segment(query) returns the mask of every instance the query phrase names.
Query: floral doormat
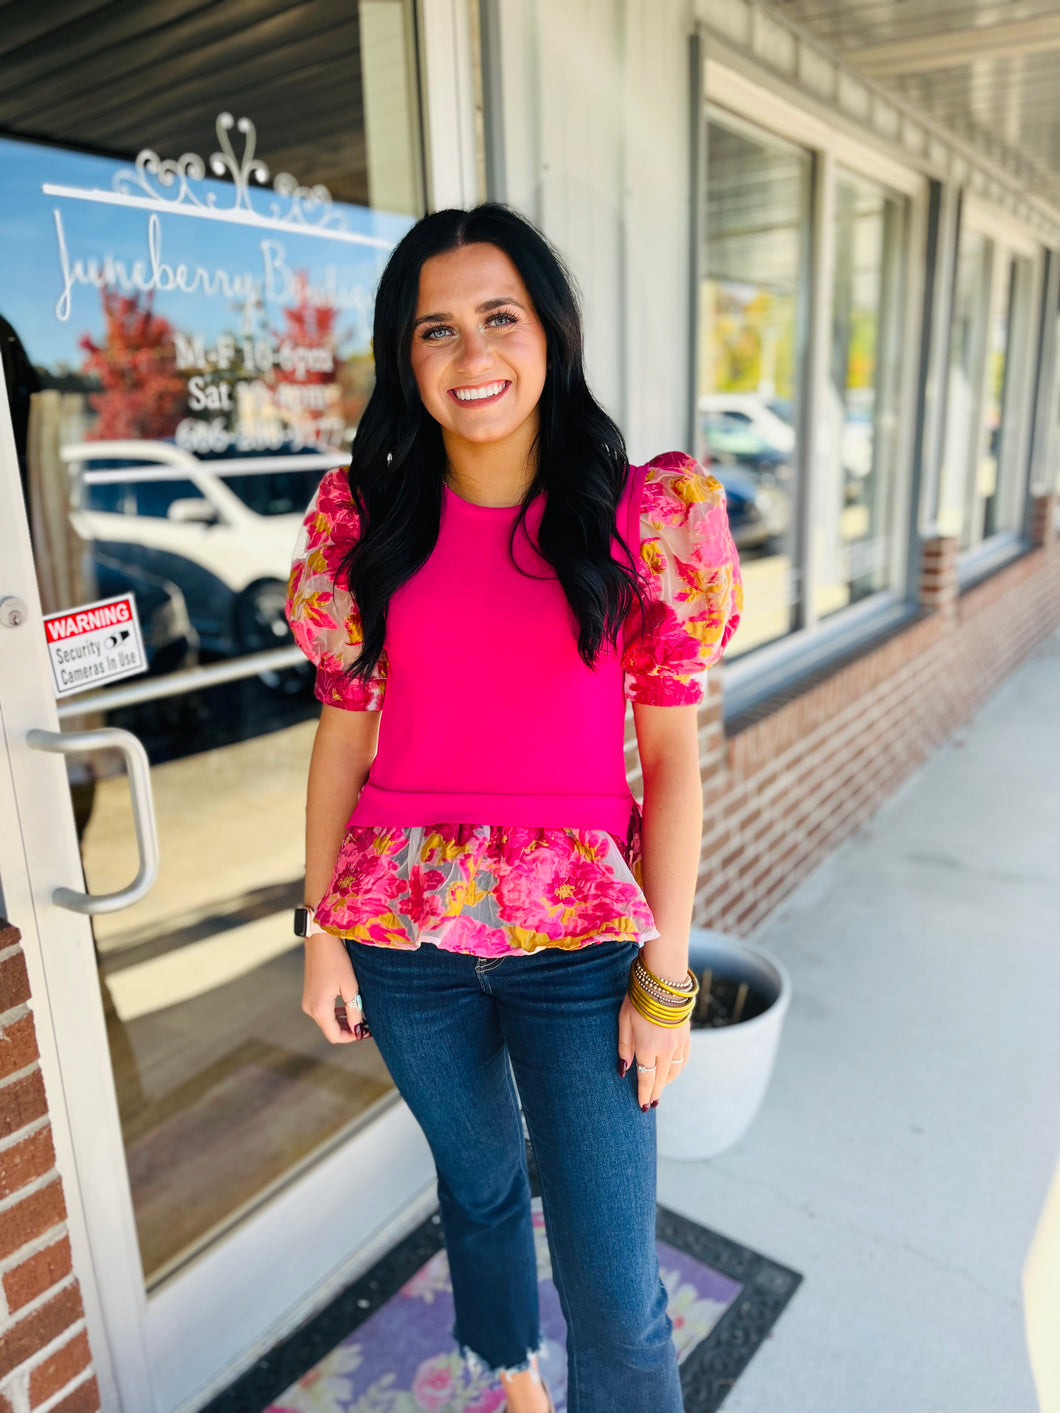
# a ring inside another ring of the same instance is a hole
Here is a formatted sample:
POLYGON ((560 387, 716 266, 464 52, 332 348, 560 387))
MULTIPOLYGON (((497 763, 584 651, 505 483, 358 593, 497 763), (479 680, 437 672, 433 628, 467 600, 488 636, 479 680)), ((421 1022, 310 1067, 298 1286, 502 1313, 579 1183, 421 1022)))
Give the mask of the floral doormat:
MULTIPOLYGON (((499 1382, 489 1373, 472 1373, 459 1355, 452 1340, 453 1308, 448 1266, 436 1213, 342 1294, 328 1308, 277 1348, 207 1408, 203 1413, 496 1413, 505 1401, 499 1382)), ((803 1279, 797 1273, 661 1207, 657 1214, 658 1254, 680 1363, 686 1413, 709 1413, 718 1408, 803 1279)), ((544 1353, 539 1364, 553 1394, 558 1413, 566 1413, 565 1327, 554 1287, 539 1200, 534 1203, 544 1353)))

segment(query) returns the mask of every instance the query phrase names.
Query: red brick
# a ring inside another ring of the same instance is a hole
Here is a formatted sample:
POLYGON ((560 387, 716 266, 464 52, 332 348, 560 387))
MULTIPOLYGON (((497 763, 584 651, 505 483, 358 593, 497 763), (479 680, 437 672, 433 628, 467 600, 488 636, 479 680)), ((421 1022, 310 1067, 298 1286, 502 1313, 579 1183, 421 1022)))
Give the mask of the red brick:
POLYGON ((99 1413, 100 1403, 97 1380, 93 1377, 84 1382, 52 1408, 51 1413, 99 1413))
MULTIPOLYGON (((32 1180, 42 1176, 55 1165, 55 1156, 50 1127, 43 1127, 22 1141, 0 1151, 0 1199, 7 1197, 32 1180)), ((5 1092, 0 1089, 0 1097, 5 1092)))
POLYGON ((0 1139, 8 1137, 47 1113, 47 1104, 42 1076, 39 1069, 0 1089, 0 1139))
POLYGON ((19 950, 0 962, 0 1014, 27 1002, 30 996, 28 977, 24 954, 19 950))
POLYGON ((19 1019, 0 1029, 0 1080, 26 1067, 38 1059, 38 1055, 33 1018, 31 1014, 26 1014, 19 1019))
POLYGON ((0 1379, 4 1378, 57 1338, 68 1328, 83 1317, 83 1308, 79 1291, 75 1285, 71 1285, 0 1335, 0 1379))
POLYGON ((57 1394, 87 1368, 91 1361, 87 1337, 83 1331, 73 1339, 31 1370, 29 1384, 30 1402, 32 1409, 57 1394))
POLYGON ((3 1224, 0 1228, 0 1259, 4 1259, 26 1244, 45 1234, 48 1230, 65 1220, 66 1212, 61 1182, 57 1177, 53 1182, 33 1193, 5 1211, 3 1224))
POLYGON ((4 1290, 10 1311, 15 1312, 43 1293, 68 1275, 72 1269, 71 1250, 68 1238, 64 1237, 58 1241, 29 1257, 18 1266, 7 1272, 3 1279, 4 1290))

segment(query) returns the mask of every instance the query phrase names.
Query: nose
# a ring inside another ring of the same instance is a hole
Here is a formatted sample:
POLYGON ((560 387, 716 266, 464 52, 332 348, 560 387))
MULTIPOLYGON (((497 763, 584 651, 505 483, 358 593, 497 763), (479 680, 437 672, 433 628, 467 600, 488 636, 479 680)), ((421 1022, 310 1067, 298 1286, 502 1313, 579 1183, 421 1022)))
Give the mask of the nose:
POLYGON ((493 356, 487 335, 477 325, 463 331, 458 368, 459 375, 471 378, 478 376, 492 366, 493 356))

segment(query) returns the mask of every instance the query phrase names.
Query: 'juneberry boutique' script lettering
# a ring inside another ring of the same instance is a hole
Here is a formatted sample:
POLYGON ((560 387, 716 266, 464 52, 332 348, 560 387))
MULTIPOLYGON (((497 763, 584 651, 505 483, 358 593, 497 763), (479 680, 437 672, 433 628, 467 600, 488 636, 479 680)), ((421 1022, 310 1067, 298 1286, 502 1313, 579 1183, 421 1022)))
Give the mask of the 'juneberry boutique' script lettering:
MULTIPOLYGON (((175 291, 190 295, 199 293, 242 302, 245 318, 265 300, 282 304, 288 302, 295 291, 296 276, 287 263, 285 244, 269 238, 259 241, 263 267, 260 275, 247 271, 232 271, 223 267, 167 263, 163 258, 161 222, 154 212, 148 218, 146 257, 129 262, 108 252, 83 258, 70 257, 61 212, 53 207, 63 288, 55 309, 58 320, 67 321, 71 314, 72 292, 78 286, 119 289, 125 292, 157 290, 164 292, 175 291)), ((371 306, 370 292, 360 283, 348 284, 341 280, 335 267, 327 266, 319 283, 299 281, 299 292, 313 304, 348 309, 366 317, 371 306)))

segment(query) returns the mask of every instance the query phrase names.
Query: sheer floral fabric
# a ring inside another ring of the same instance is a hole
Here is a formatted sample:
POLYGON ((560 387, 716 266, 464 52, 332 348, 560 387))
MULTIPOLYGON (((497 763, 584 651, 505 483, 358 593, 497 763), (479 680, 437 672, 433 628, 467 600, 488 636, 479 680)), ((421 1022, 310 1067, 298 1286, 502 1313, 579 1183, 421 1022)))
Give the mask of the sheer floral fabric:
MULTIPOLYGON (((573 948, 608 940, 647 940, 659 934, 641 887, 641 814, 635 806, 628 838, 595 829, 497 826, 470 821, 443 821, 427 826, 355 825, 347 829, 328 890, 314 911, 322 928, 337 935, 376 945, 411 948, 424 944, 490 957, 551 947, 573 948)), ((622 655, 624 698, 657 706, 696 704, 702 699, 708 669, 720 658, 742 612, 742 578, 729 529, 722 485, 690 455, 674 451, 653 458, 646 468, 640 507, 639 573, 649 608, 647 624, 626 642, 622 655)), ((344 675, 362 644, 360 620, 351 594, 335 582, 337 570, 360 530, 343 470, 325 474, 300 526, 288 581, 286 611, 296 642, 317 668, 315 694, 326 705, 353 710, 383 709, 388 675, 385 649, 367 682, 344 675)))

